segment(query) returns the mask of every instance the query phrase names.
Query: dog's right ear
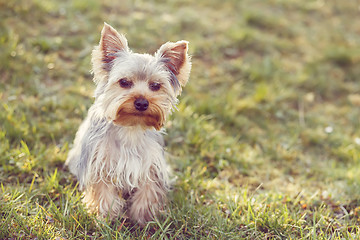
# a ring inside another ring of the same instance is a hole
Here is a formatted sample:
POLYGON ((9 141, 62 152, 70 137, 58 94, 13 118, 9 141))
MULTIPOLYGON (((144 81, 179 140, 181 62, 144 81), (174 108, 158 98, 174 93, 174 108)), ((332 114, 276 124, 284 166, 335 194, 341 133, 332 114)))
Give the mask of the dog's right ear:
POLYGON ((127 40, 124 35, 120 34, 112 27, 108 24, 104 22, 104 26, 101 32, 101 36, 100 40, 99 45, 95 47, 92 53, 92 60, 93 70, 95 77, 95 83, 97 78, 102 76, 99 75, 107 75, 111 69, 113 64, 113 60, 117 57, 119 52, 124 51, 129 52, 127 40))
POLYGON ((124 36, 120 34, 112 27, 109 24, 105 23, 101 33, 101 37, 99 45, 100 49, 102 53, 102 60, 105 65, 105 66, 116 58, 116 53, 120 52, 121 51, 129 51, 128 46, 127 40, 124 36))

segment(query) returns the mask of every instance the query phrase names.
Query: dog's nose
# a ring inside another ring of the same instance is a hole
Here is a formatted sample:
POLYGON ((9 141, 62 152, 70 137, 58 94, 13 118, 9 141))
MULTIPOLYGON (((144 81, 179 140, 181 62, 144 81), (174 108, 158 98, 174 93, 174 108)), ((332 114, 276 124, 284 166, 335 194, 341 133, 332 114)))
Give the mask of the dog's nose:
POLYGON ((140 111, 144 111, 148 108, 149 104, 148 100, 147 100, 144 98, 138 98, 134 101, 134 105, 136 109, 136 110, 140 111))

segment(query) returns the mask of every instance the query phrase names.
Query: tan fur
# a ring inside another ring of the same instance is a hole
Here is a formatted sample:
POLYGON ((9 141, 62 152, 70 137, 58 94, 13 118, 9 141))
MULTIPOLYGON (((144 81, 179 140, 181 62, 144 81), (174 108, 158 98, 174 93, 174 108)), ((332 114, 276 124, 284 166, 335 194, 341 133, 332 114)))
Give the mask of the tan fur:
POLYGON ((152 96, 146 98, 150 101, 149 109, 144 113, 137 111, 133 107, 135 99, 143 96, 142 95, 138 96, 134 96, 125 101, 118 110, 116 118, 113 123, 124 126, 133 126, 140 125, 144 127, 144 128, 153 127, 157 130, 160 130, 164 123, 165 117, 164 113, 161 108, 156 102, 156 98, 152 99, 152 96))

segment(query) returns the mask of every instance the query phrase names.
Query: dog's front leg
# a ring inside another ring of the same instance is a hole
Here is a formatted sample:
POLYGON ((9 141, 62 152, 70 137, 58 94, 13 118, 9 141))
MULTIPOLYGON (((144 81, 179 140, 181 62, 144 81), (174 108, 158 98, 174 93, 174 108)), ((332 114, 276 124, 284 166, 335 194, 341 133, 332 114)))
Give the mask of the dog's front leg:
POLYGON ((129 211, 129 217, 143 226, 147 222, 153 219, 155 215, 160 209, 164 207, 164 203, 166 194, 167 193, 167 189, 166 185, 160 182, 156 181, 147 181, 137 189, 131 198, 131 205, 129 211))
POLYGON ((86 189, 85 194, 84 201, 87 207, 93 212, 98 212, 99 216, 104 218, 109 217, 111 220, 118 216, 121 216, 125 202, 122 197, 122 193, 114 186, 110 183, 106 183, 102 181, 99 182, 90 186, 86 189))

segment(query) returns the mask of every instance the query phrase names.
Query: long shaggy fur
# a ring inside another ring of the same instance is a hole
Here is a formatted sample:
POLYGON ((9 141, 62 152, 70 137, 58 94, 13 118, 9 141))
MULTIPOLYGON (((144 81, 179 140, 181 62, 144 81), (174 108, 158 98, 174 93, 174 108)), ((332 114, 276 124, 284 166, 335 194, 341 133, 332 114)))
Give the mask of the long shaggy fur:
POLYGON ((190 59, 187 53, 187 42, 166 43, 153 55, 132 53, 127 46, 127 40, 113 28, 105 23, 99 45, 93 50, 92 59, 94 78, 97 87, 95 91, 95 101, 89 110, 88 115, 80 127, 76 135, 73 147, 69 153, 66 164, 79 181, 80 190, 84 190, 84 201, 90 211, 97 212, 100 216, 113 218, 121 216, 125 213, 133 220, 142 225, 153 218, 156 213, 163 207, 169 187, 169 174, 164 155, 164 144, 161 129, 168 115, 177 103, 177 97, 181 92, 181 87, 185 86, 188 80, 191 66, 190 59), (139 98, 147 99, 149 105, 145 111, 141 111, 134 107, 134 101, 139 98), (119 84, 121 78, 131 83, 131 87, 121 87, 119 84), (155 82, 162 87, 158 90, 152 90, 149 86, 155 82))

